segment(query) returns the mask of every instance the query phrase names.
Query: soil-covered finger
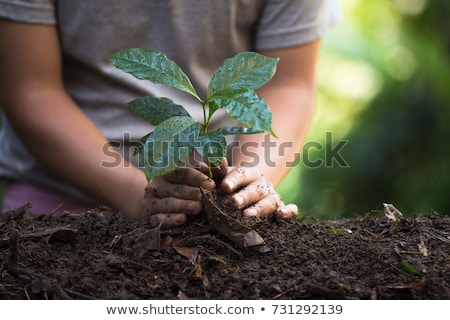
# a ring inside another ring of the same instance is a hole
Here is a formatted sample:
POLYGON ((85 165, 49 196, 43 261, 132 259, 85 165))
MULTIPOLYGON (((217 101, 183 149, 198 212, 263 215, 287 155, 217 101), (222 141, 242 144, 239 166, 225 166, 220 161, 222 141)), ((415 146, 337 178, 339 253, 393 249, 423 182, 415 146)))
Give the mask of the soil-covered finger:
POLYGON ((157 199, 155 198, 150 200, 148 204, 147 212, 152 215, 162 213, 168 214, 175 213, 183 213, 188 215, 192 215, 199 214, 202 210, 202 205, 201 201, 187 200, 171 197, 167 197, 169 198, 157 199))
POLYGON ((157 224, 161 224, 161 228, 164 229, 168 229, 181 226, 182 225, 186 222, 187 218, 185 214, 179 213, 177 214, 159 214, 152 216, 152 219, 156 220, 157 224))
POLYGON ((294 204, 289 204, 287 205, 283 205, 278 208, 275 212, 276 215, 280 218, 286 220, 291 220, 295 219, 298 215, 299 214, 298 207, 294 204))
POLYGON ((221 161, 220 165, 216 167, 215 165, 212 169, 213 177, 214 181, 219 182, 223 181, 223 180, 227 173, 229 169, 229 167, 227 159, 224 157, 221 161))
POLYGON ((228 162, 226 158, 223 158, 218 166, 211 164, 211 168, 204 162, 198 162, 196 163, 194 168, 199 171, 209 176, 211 174, 214 181, 218 184, 220 184, 220 183, 226 175, 229 169, 228 162))
POLYGON ((215 188, 215 184, 214 181, 202 172, 194 168, 178 168, 165 176, 165 178, 168 182, 178 184, 184 184, 196 187, 202 187, 206 189, 211 190, 215 188))
POLYGON ((160 198, 160 199, 169 197, 173 197, 181 199, 190 200, 197 200, 197 201, 201 200, 202 195, 199 187, 183 184, 167 183, 163 186, 157 185, 150 185, 146 187, 146 192, 153 197, 160 198))
POLYGON ((236 209, 241 209, 247 207, 261 200, 268 195, 274 191, 272 185, 268 181, 260 179, 248 185, 237 193, 232 196, 232 202, 236 209))
POLYGON ((226 192, 232 192, 243 186, 247 185, 255 181, 260 179, 262 176, 260 172, 255 168, 247 168, 239 167, 231 170, 226 176, 223 180, 221 184, 221 188, 226 192))
POLYGON ((274 213, 276 209, 282 205, 281 197, 276 193, 272 193, 263 199, 248 208, 243 211, 243 215, 247 217, 254 216, 263 218, 269 216, 274 213))

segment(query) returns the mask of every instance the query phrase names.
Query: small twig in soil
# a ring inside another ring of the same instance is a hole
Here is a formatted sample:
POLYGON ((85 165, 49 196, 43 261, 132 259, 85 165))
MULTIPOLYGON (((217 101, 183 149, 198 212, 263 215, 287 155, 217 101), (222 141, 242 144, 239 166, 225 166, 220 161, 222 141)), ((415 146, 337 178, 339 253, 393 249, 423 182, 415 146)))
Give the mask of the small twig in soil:
POLYGON ((136 265, 137 266, 141 268, 142 268, 146 269, 154 271, 153 270, 153 269, 143 264, 138 263, 138 262, 132 260, 129 260, 125 261, 125 262, 136 265))
POLYGON ((31 300, 31 298, 28 293, 26 286, 24 289, 23 287, 23 290, 25 294, 25 295, 27 298, 27 300, 31 300))
POLYGON ((71 289, 64 289, 65 292, 69 295, 75 298, 86 300, 97 300, 97 298, 92 296, 81 293, 71 289))
POLYGON ((61 203, 53 209, 49 214, 50 216, 55 214, 63 205, 63 203, 61 203))
POLYGON ((285 291, 278 294, 273 297, 272 300, 277 300, 281 298, 285 295, 295 290, 295 288, 291 288, 287 290, 285 290, 285 291))
POLYGON ((223 241, 209 234, 205 234, 200 236, 190 237, 183 239, 182 243, 188 243, 188 245, 204 245, 210 243, 212 243, 222 248, 230 251, 234 254, 238 256, 242 256, 242 253, 235 249, 230 245, 223 241))
POLYGON ((431 230, 426 230, 424 233, 427 238, 436 239, 446 243, 450 243, 450 238, 446 238, 431 230))

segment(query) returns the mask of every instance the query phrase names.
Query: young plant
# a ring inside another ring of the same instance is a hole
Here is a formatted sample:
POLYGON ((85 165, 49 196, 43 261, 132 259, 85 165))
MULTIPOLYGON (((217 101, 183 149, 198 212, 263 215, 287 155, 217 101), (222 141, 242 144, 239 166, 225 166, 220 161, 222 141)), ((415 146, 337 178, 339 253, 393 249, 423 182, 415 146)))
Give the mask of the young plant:
POLYGON ((164 97, 157 97, 147 96, 138 98, 128 103, 129 107, 134 113, 154 126, 154 130, 140 139, 141 143, 137 149, 147 178, 151 179, 171 172, 188 160, 189 156, 194 149, 207 161, 210 177, 212 165, 219 166, 227 151, 226 135, 249 134, 268 132, 276 136, 271 127, 272 115, 266 101, 256 95, 255 90, 262 86, 272 78, 275 72, 278 59, 266 57, 254 52, 242 52, 231 58, 225 60, 223 64, 216 70, 209 84, 206 98, 202 99, 196 91, 188 77, 175 62, 169 59, 162 53, 158 51, 151 51, 139 48, 133 48, 110 54, 109 59, 116 68, 128 73, 141 80, 148 80, 157 84, 162 84, 185 92, 193 96, 198 102, 203 111, 203 122, 199 122, 191 117, 185 108, 164 97), (212 117, 216 111, 225 108, 229 115, 242 123, 244 127, 222 127, 215 131, 209 131, 212 117))

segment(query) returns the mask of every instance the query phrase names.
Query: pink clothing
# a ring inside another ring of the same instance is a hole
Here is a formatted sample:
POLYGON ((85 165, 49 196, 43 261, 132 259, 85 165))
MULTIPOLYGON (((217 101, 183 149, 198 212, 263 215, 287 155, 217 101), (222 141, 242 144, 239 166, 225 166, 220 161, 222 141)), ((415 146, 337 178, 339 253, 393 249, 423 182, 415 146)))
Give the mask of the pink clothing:
POLYGON ((67 211, 85 211, 96 207, 95 205, 83 203, 77 201, 37 187, 27 183, 16 181, 10 181, 5 185, 3 205, 3 212, 18 208, 30 202, 31 206, 28 212, 34 214, 58 214, 67 211))

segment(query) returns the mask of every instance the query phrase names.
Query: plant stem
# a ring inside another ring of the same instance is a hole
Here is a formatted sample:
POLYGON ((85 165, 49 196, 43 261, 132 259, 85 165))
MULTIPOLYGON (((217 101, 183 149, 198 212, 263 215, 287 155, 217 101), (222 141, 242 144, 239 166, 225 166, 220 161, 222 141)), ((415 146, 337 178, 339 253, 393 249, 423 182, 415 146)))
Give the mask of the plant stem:
POLYGON ((213 176, 211 162, 208 160, 207 159, 208 170, 208 174, 209 178, 211 178, 212 180, 213 176))
POLYGON ((207 116, 206 109, 206 105, 207 101, 202 101, 203 115, 203 127, 204 133, 207 133, 210 122, 210 118, 211 117, 207 116))
MULTIPOLYGON (((211 114, 207 113, 209 114, 207 116, 206 109, 207 100, 203 101, 202 100, 203 115, 204 121, 202 127, 203 125, 203 130, 205 134, 209 131, 208 130, 210 124, 211 114)), ((213 178, 211 162, 210 163, 209 159, 205 159, 207 160, 208 172, 208 176, 211 178, 213 178)))

